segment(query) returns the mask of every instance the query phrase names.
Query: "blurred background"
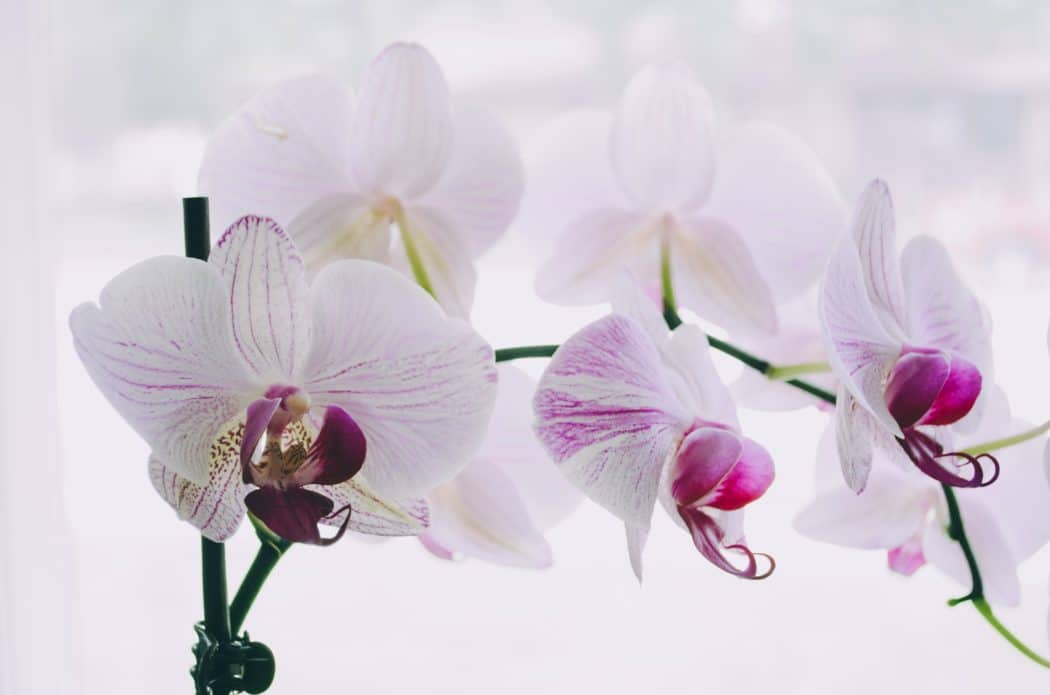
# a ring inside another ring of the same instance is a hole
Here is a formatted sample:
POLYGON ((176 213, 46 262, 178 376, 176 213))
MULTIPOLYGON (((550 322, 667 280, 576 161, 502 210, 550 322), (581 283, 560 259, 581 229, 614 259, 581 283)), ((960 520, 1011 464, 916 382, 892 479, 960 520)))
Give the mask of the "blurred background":
MULTIPOLYGON (((208 133, 254 92, 281 79, 317 69, 332 69, 354 83, 373 54, 393 40, 420 40, 437 56, 454 91, 486 104, 507 123, 524 148, 541 125, 569 107, 611 107, 628 77, 648 60, 674 55, 688 60, 712 92, 721 119, 769 119, 795 132, 817 152, 851 203, 869 178, 886 177, 894 191, 902 234, 931 233, 946 242, 965 276, 990 307, 996 326, 997 376, 1019 416, 1037 422, 1050 417, 1047 321, 1050 310, 1050 6, 1042 2, 801 2, 741 0, 714 3, 580 1, 275 2, 6 0, 0 8, 0 88, 3 328, 0 493, 0 693, 188 693, 192 624, 200 614, 198 537, 153 492, 146 473, 146 447, 105 403, 74 356, 65 318, 118 271, 150 255, 181 252, 180 197, 196 193, 196 172, 208 133)), ((413 539, 377 544, 350 540, 328 550, 293 548, 267 585, 246 627, 278 654, 276 693, 502 693, 764 692, 781 694, 1047 692, 1048 675, 1010 649, 968 606, 949 610, 943 601, 964 591, 928 566, 908 580, 887 571, 884 555, 813 544, 792 531, 790 521, 810 495, 814 448, 827 417, 812 409, 788 414, 744 413, 744 428, 775 453, 779 481, 749 516, 749 540, 781 561, 772 581, 748 584, 720 574, 694 554, 689 539, 658 513, 641 589, 629 570, 620 523, 589 503, 551 534, 556 566, 541 573, 433 559, 413 539)), ((557 341, 604 310, 547 306, 531 295, 536 256, 521 225, 483 259, 473 320, 494 346, 557 341)), ((1049 555, 1045 550, 1022 567, 1024 603, 1001 617, 1033 646, 1046 653, 1049 555)), ((231 583, 239 580, 256 546, 249 528, 228 543, 231 583)))

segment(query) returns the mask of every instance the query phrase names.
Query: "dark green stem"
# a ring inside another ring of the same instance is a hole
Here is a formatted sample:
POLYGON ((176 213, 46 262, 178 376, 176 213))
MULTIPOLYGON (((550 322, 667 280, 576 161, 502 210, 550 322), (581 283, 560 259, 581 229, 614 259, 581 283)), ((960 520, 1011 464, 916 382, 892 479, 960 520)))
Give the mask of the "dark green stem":
POLYGON ((232 633, 236 635, 240 632, 249 611, 260 592, 264 583, 285 552, 291 547, 291 543, 280 538, 273 541, 263 540, 257 553, 244 578, 230 606, 230 621, 232 633))
POLYGON ((226 571, 224 545, 210 540, 202 536, 201 541, 202 573, 202 583, 205 627, 211 636, 220 644, 229 642, 231 637, 230 617, 227 607, 226 571))
POLYGON ((545 345, 523 346, 498 349, 494 351, 495 359, 496 363, 524 358, 549 358, 555 353, 559 346, 554 344, 545 345))

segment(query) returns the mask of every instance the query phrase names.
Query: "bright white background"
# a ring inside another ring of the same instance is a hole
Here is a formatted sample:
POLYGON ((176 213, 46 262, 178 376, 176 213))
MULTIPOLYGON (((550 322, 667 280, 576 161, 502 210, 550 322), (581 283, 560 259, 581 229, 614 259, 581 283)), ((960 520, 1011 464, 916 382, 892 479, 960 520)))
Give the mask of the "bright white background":
MULTIPOLYGON (((146 256, 181 252, 179 197, 195 193, 195 174, 204 140, 220 120, 259 88, 303 71, 327 67, 355 80, 372 54, 394 39, 420 39, 436 54, 454 90, 486 103, 507 122, 524 147, 541 124, 568 107, 610 105, 631 73, 649 59, 673 53, 689 60, 707 84, 724 119, 771 119, 795 131, 817 151, 851 202, 867 179, 881 175, 893 185, 903 235, 926 232, 943 238, 995 317, 998 377, 1020 416, 1040 421, 1050 417, 1050 362, 1045 349, 1050 290, 1050 10, 1038 2, 954 3, 867 2, 862 10, 815 2, 578 2, 236 2, 6 0, 0 34, 12 57, 0 62, 4 296, 0 484, 0 691, 6 695, 45 693, 189 693, 191 626, 200 612, 198 538, 155 495, 146 476, 146 448, 103 401, 77 362, 64 321, 73 305, 92 298, 113 274, 146 256)), ((909 580, 887 572, 884 556, 806 542, 789 525, 810 492, 814 447, 826 416, 809 411, 783 415, 745 413, 744 427, 776 454, 779 480, 749 518, 749 540, 780 560, 773 580, 748 584, 718 573, 693 552, 689 539, 660 515, 647 553, 647 581, 640 589, 628 568, 620 523, 590 504, 551 534, 557 564, 544 574, 434 560, 412 539, 375 545, 350 539, 330 549, 294 548, 268 583, 246 627, 279 657, 275 693, 547 693, 726 692, 786 694, 1048 692, 1050 676, 1014 653, 968 606, 949 610, 943 600, 964 591, 927 567, 909 580)), ((524 227, 483 258, 474 323, 495 346, 558 341, 602 311, 545 306, 530 294, 536 259, 524 227)), ((1045 551, 1022 568, 1025 604, 1001 617, 1045 653, 1049 554, 1045 551)), ((256 546, 248 528, 228 545, 234 585, 256 546)))

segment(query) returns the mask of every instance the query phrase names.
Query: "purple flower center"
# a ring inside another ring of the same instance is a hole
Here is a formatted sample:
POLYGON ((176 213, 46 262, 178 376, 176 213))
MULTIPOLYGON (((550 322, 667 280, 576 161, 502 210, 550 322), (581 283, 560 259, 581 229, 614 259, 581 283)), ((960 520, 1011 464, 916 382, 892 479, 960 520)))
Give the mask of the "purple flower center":
POLYGON ((290 541, 326 545, 333 543, 343 535, 351 518, 349 504, 335 511, 331 497, 304 487, 308 485, 332 486, 345 482, 354 476, 363 465, 366 448, 365 436, 351 416, 336 406, 326 407, 323 425, 311 444, 302 425, 295 428, 302 436, 287 436, 293 424, 300 423, 311 407, 308 396, 296 386, 276 385, 267 389, 265 396, 249 405, 241 450, 243 480, 259 487, 247 495, 245 500, 248 510, 276 534, 290 541), (336 535, 330 538, 321 538, 317 525, 323 519, 334 517, 344 512, 346 516, 336 535), (258 461, 253 461, 254 453, 265 435, 265 445, 258 461))

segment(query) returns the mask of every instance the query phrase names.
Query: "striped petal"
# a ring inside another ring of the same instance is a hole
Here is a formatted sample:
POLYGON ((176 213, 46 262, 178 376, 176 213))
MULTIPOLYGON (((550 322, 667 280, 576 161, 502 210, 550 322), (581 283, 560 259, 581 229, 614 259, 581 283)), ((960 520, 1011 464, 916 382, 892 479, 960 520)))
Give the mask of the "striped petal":
POLYGON ((660 354, 643 328, 631 319, 613 314, 589 325, 563 343, 542 375, 533 403, 536 433, 547 451, 568 478, 588 496, 631 526, 648 528, 662 471, 690 421, 663 378, 660 354))
POLYGON ((351 416, 365 434, 368 452, 361 474, 378 494, 400 498, 416 496, 451 478, 476 451, 482 439, 496 396, 496 375, 491 348, 463 322, 446 317, 437 304, 420 288, 389 267, 365 261, 343 260, 325 267, 311 288, 315 331, 312 349, 305 366, 302 386, 317 406, 337 405, 351 416))
POLYGON ((869 184, 863 193, 852 218, 850 232, 861 263, 861 269, 870 303, 885 329, 891 335, 900 336, 907 325, 902 285, 896 248, 896 235, 893 205, 888 187, 882 180, 875 180, 869 184))
POLYGON ((143 262, 118 275, 103 289, 98 306, 89 303, 78 306, 69 317, 75 348, 94 382, 118 412, 150 446, 158 460, 174 472, 201 486, 208 482, 211 447, 225 423, 238 415, 261 389, 246 368, 236 347, 231 326, 228 293, 216 269, 198 260, 160 256, 143 262))
POLYGON ((221 236, 209 258, 209 264, 218 270, 228 287, 228 302, 235 344, 244 360, 263 383, 294 383, 307 352, 312 331, 307 301, 308 291, 303 262, 294 244, 284 230, 271 219, 248 216, 240 219, 221 236))
MULTIPOLYGON (((362 534, 387 537, 398 536, 414 536, 423 532, 430 524, 430 513, 428 503, 422 498, 398 499, 380 496, 358 475, 352 479, 337 485, 320 487, 321 493, 333 500, 336 510, 342 509, 348 505, 352 511, 347 529, 362 534)), ((321 524, 338 527, 345 523, 345 512, 340 512, 321 520, 321 524)))

